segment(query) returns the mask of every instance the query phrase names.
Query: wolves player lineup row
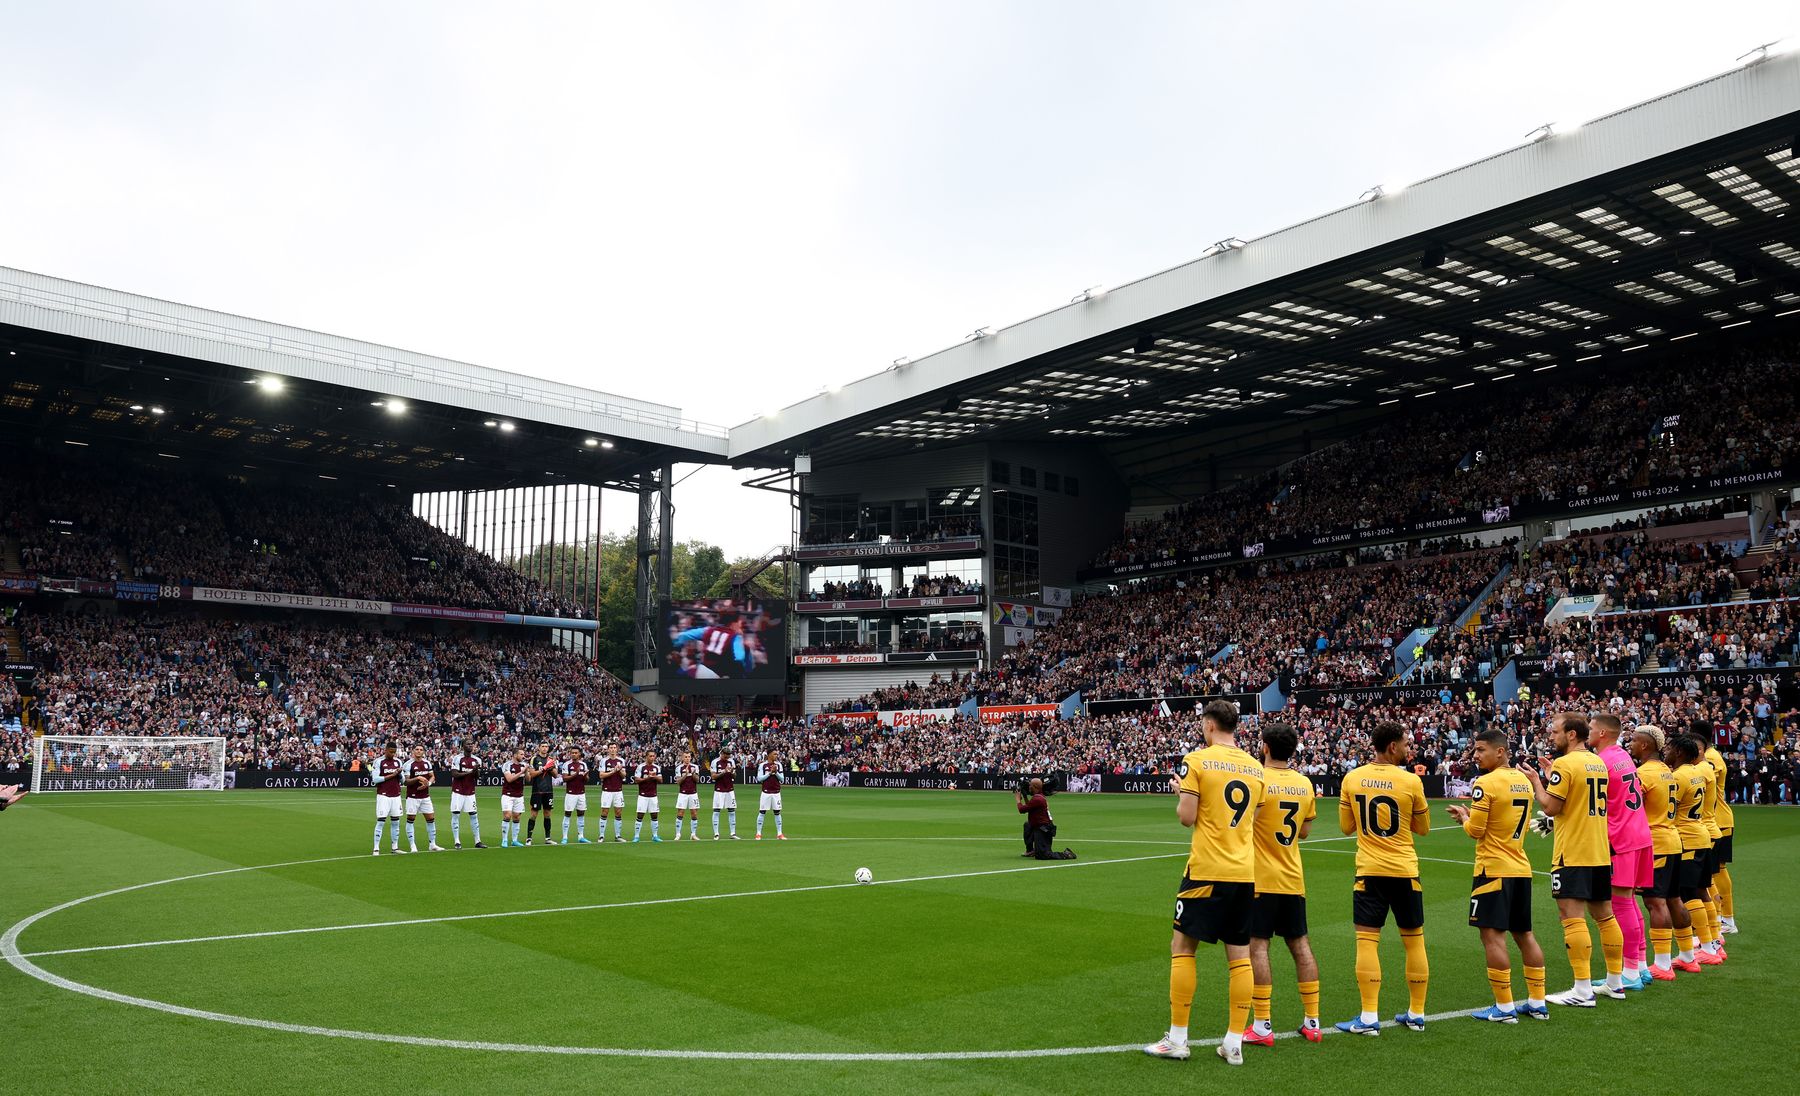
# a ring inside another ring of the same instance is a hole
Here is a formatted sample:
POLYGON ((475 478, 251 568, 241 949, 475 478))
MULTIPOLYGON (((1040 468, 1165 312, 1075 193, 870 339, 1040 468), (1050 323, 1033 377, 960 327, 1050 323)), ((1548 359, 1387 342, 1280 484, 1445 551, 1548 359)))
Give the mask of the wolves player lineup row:
MULTIPOLYGON (((1474 757, 1480 770, 1467 803, 1445 808, 1476 845, 1468 924, 1478 929, 1494 1003, 1471 1014, 1478 1020, 1503 1024, 1550 1019, 1550 1005, 1588 1009, 1726 961, 1722 935, 1737 933, 1730 872, 1734 812, 1723 796, 1726 766, 1705 719, 1674 735, 1648 723, 1626 730, 1614 715, 1562 712, 1548 721, 1554 758, 1541 767, 1512 765, 1506 733, 1491 729, 1475 736, 1474 757), (1570 990, 1547 995, 1544 954, 1532 931, 1532 869, 1523 844, 1527 828, 1552 834, 1551 886, 1573 979, 1570 990), (1508 939, 1517 944, 1524 967, 1525 1001, 1515 998, 1508 939), (1606 976, 1593 979, 1591 918, 1598 936, 1606 976)), ((1204 747, 1186 755, 1172 779, 1179 820, 1194 833, 1174 907, 1170 981, 1171 1027, 1145 1054, 1186 1060, 1198 942, 1224 944, 1228 983, 1228 1025, 1216 1053, 1231 1065, 1241 1065, 1244 1042, 1272 1047, 1270 942, 1281 938, 1294 958, 1303 1013, 1298 1035, 1319 1043, 1319 970, 1308 939, 1304 877, 1299 847, 1316 815, 1312 782, 1291 767, 1298 735, 1279 722, 1264 725, 1260 761, 1236 746, 1236 706, 1217 700, 1203 710, 1204 747)), ((1373 728, 1371 761, 1344 776, 1339 801, 1339 827, 1357 841, 1351 909, 1356 938, 1354 973, 1361 999, 1360 1015, 1335 1025, 1341 1033, 1379 1036, 1380 936, 1391 914, 1402 939, 1408 1002, 1392 1023, 1423 1032, 1429 973, 1415 836, 1431 832, 1423 781, 1406 767, 1412 751, 1404 727, 1388 721, 1373 728)))
MULTIPOLYGON (((635 821, 631 842, 641 842, 646 816, 650 823, 650 841, 660 844, 660 789, 666 778, 653 750, 634 766, 628 765, 614 745, 604 759, 590 763, 578 748, 568 747, 561 762, 545 752, 530 753, 521 747, 497 767, 501 785, 501 848, 530 845, 541 817, 544 845, 558 844, 551 836, 556 785, 563 787, 561 842, 577 844, 604 842, 608 813, 613 819, 613 842, 624 842, 625 783, 636 784, 635 821), (586 838, 587 784, 600 783, 598 826, 594 842, 586 838)), ((414 819, 423 818, 429 852, 445 851, 437 842, 437 825, 431 793, 438 772, 422 746, 413 748, 410 758, 399 758, 397 745, 389 742, 382 756, 364 759, 377 797, 373 855, 380 855, 384 822, 390 827, 392 853, 418 852, 414 819), (408 848, 400 848, 402 822, 408 848)), ((722 751, 705 770, 683 751, 666 781, 677 785, 674 840, 682 840, 684 818, 692 841, 699 841, 700 782, 711 782, 712 839, 721 840, 721 813, 727 817, 729 839, 739 841, 734 769, 730 752, 722 751)), ((462 817, 467 814, 474 848, 483 849, 476 793, 479 778, 488 765, 466 750, 450 758, 452 848, 460 851, 462 817)), ((779 756, 772 751, 758 764, 756 779, 761 789, 754 839, 763 840, 765 819, 772 815, 775 839, 784 840, 782 809, 783 772, 779 756)))

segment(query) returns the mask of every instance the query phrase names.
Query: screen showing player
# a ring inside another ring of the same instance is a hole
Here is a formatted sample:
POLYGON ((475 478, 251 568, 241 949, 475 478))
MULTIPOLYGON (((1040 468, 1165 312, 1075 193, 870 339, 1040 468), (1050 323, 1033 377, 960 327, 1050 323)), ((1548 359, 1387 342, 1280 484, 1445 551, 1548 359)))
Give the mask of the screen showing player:
POLYGON ((726 693, 755 694, 780 692, 785 676, 787 653, 785 630, 787 604, 764 599, 722 599, 671 603, 665 611, 659 636, 663 644, 660 683, 663 693, 726 693))

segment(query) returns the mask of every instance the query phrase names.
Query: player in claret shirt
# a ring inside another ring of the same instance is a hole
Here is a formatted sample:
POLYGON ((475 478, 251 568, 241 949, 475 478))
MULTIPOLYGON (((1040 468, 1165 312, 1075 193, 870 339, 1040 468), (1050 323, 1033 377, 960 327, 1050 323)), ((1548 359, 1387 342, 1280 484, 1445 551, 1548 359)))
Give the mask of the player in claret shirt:
POLYGON ((658 794, 662 773, 653 750, 645 754, 645 760, 637 766, 633 774, 637 787, 636 822, 632 841, 636 844, 640 839, 646 812, 651 816, 652 842, 661 843, 659 832, 659 807, 658 794))
POLYGON ((694 763, 690 753, 682 752, 679 758, 674 774, 678 787, 675 818, 675 841, 681 840, 684 811, 688 818, 691 840, 700 841, 698 828, 699 806, 698 783, 701 773, 700 767, 694 763))
POLYGON ((613 821, 613 841, 623 843, 624 794, 623 785, 627 776, 627 765, 620 755, 616 744, 609 747, 608 756, 598 765, 601 790, 598 840, 605 842, 607 813, 611 810, 613 821))
POLYGON ((415 816, 423 815, 428 833, 428 852, 444 851, 435 841, 435 813, 429 792, 436 778, 432 763, 426 758, 424 746, 415 746, 403 770, 407 791, 405 803, 407 838, 410 852, 418 852, 414 836, 415 816))
POLYGON ((782 814, 782 786, 783 774, 780 760, 776 751, 770 751, 765 759, 758 767, 757 778, 761 786, 761 791, 755 839, 761 841, 763 834, 765 813, 773 812, 777 840, 784 840, 782 814))
POLYGON ((729 749, 722 747, 720 754, 711 764, 714 790, 712 797, 712 818, 713 840, 720 840, 720 811, 728 812, 730 839, 739 840, 736 825, 735 775, 729 749))
POLYGON ((571 814, 575 815, 577 831, 577 843, 588 844, 585 834, 585 814, 587 805, 586 786, 588 778, 588 767, 578 747, 572 745, 567 749, 562 769, 562 776, 564 785, 562 829, 561 836, 565 846, 569 841, 571 814))
POLYGON ((402 762, 397 755, 396 743, 388 742, 380 758, 365 758, 364 763, 377 794, 377 810, 372 855, 379 855, 384 820, 389 820, 393 853, 400 853, 400 831, 404 815, 401 794, 402 762))
POLYGON ((512 757, 501 766, 502 787, 501 792, 502 833, 501 848, 515 847, 521 844, 519 836, 519 825, 525 811, 524 787, 531 771, 524 749, 515 749, 512 757))
POLYGON ((452 815, 453 849, 461 850, 460 838, 461 816, 465 811, 468 815, 475 848, 486 849, 481 840, 476 792, 482 761, 472 753, 472 748, 465 743, 449 761, 452 783, 451 806, 452 815))

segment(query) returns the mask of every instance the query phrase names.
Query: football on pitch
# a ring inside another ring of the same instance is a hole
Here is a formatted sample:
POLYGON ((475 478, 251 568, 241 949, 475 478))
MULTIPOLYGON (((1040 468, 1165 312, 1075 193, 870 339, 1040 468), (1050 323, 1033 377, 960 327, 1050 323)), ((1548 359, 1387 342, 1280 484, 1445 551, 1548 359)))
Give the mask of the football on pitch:
POLYGON ((854 874, 855 881, 860 884, 867 884, 872 883, 873 879, 872 872, 866 867, 859 867, 854 874))

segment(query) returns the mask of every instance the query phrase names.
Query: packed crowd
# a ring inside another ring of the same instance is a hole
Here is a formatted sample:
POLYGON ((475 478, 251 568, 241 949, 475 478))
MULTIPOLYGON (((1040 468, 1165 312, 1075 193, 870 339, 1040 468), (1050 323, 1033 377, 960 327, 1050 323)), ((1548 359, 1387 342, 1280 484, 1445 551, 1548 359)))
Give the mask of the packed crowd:
POLYGON ((1131 528, 1093 562, 1104 565, 1161 561, 1202 545, 1257 542, 1446 517, 1471 517, 1505 508, 1514 515, 1541 503, 1576 500, 1614 488, 1671 479, 1723 475, 1777 466, 1800 452, 1800 384, 1794 384, 1794 349, 1786 345, 1742 351, 1699 368, 1690 361, 1673 361, 1627 378, 1592 377, 1549 385, 1517 399, 1507 415, 1497 417, 1486 404, 1421 413, 1394 428, 1372 432, 1311 454, 1269 476, 1198 500, 1131 528))
POLYGON ((1730 601, 1737 588, 1735 561, 1742 547, 1723 543, 1658 541, 1643 532, 1553 541, 1542 545, 1524 567, 1538 576, 1553 599, 1565 596, 1605 595, 1609 609, 1650 609, 1680 605, 1697 605, 1730 601))
POLYGON ((440 636, 417 630, 379 631, 345 625, 251 623, 188 615, 144 613, 133 617, 34 612, 22 620, 27 647, 38 664, 39 709, 51 734, 214 735, 227 737, 233 767, 340 769, 390 737, 441 749, 464 740, 491 754, 525 740, 642 734, 655 720, 608 676, 587 661, 548 643, 498 636, 440 636))
POLYGON ((265 491, 235 482, 166 471, 150 472, 115 466, 100 474, 84 466, 36 456, 19 456, 21 471, 0 482, 0 535, 18 538, 22 563, 30 572, 70 578, 143 581, 439 604, 561 616, 586 616, 581 608, 413 515, 399 501, 265 491))

